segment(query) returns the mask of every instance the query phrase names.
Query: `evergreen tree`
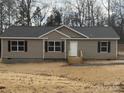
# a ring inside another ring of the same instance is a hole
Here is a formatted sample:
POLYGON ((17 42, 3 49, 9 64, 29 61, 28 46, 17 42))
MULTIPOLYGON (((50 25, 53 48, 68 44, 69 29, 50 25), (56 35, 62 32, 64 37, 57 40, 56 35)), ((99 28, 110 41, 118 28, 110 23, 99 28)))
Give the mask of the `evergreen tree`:
POLYGON ((62 16, 60 12, 55 8, 53 8, 52 13, 48 18, 47 21, 47 25, 50 26, 59 26, 60 25, 62 21, 61 20, 62 16))

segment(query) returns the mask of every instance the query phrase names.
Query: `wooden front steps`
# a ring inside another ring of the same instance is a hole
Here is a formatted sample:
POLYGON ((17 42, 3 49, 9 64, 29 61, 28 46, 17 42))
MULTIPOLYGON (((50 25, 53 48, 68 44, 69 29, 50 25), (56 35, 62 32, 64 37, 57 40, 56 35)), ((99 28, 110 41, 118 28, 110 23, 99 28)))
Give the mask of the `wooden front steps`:
POLYGON ((69 56, 68 59, 68 64, 72 65, 77 64, 82 64, 83 62, 83 58, 81 57, 73 56, 69 56))
POLYGON ((73 65, 79 64, 83 64, 83 53, 81 49, 80 54, 79 56, 68 56, 68 60, 67 58, 68 64, 73 65))

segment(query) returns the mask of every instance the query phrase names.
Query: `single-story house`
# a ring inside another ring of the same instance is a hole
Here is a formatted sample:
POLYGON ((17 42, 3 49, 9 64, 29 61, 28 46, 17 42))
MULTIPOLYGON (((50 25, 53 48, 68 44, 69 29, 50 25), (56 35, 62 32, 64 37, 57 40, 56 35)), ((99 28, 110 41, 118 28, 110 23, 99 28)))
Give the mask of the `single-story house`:
POLYGON ((0 34, 1 42, 1 57, 3 60, 6 59, 10 60, 11 59, 67 59, 68 56, 76 56, 80 55, 80 51, 83 51, 83 58, 86 59, 115 59, 117 58, 118 48, 118 40, 120 39, 116 32, 115 32, 113 28, 109 27, 75 27, 75 28, 64 25, 56 27, 49 27, 45 26, 41 27, 37 27, 17 26, 13 26, 9 28, 1 35, 0 34))

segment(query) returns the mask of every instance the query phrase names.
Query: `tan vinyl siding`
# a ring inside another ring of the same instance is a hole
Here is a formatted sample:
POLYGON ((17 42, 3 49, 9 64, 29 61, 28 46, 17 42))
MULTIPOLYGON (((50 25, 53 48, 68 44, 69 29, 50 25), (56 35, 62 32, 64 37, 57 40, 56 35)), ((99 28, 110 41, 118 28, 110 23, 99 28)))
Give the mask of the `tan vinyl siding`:
POLYGON ((45 59, 64 59, 65 57, 65 53, 63 52, 45 52, 45 59))
MULTIPOLYGON (((50 51, 44 53, 45 59, 49 58, 52 59, 53 58, 54 59, 58 58, 56 59, 64 59, 65 57, 65 52, 48 52, 50 51)), ((56 32, 52 32, 50 33, 45 36, 44 37, 44 38, 48 38, 47 42, 48 41, 58 41, 62 42, 62 39, 60 38, 68 38, 56 32)))
POLYGON ((43 42, 42 44, 43 40, 27 40, 27 42, 28 46, 27 44, 28 49, 27 52, 8 52, 8 40, 3 40, 3 58, 43 58, 43 42))
MULTIPOLYGON (((98 45, 98 43, 99 39, 98 41, 92 40, 77 40, 78 42, 78 53, 79 55, 79 51, 82 50, 83 50, 83 55, 84 59, 116 59, 117 55, 116 57, 116 41, 110 41, 111 43, 111 52, 109 53, 98 53, 97 49, 98 45)), ((70 53, 68 52, 69 50, 69 46, 70 42, 68 39, 67 44, 67 53, 70 53)))
POLYGON ((61 40, 61 38, 68 38, 66 36, 62 35, 59 33, 55 31, 54 31, 50 33, 49 33, 41 38, 48 38, 50 40, 61 40))
POLYGON ((63 28, 60 28, 57 30, 71 37, 72 38, 86 38, 81 35, 65 27, 61 27, 63 28))

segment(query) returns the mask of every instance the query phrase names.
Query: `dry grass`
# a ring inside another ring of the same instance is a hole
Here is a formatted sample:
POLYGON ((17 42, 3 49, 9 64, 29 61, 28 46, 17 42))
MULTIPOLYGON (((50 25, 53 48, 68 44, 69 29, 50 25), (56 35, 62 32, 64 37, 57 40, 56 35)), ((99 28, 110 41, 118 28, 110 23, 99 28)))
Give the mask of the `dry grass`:
POLYGON ((47 63, 37 63, 17 64, 0 64, 0 93, 117 93, 124 92, 124 69, 124 65, 103 65, 97 66, 93 65, 77 66, 69 66, 65 63, 64 62, 56 63, 58 62, 52 63, 47 63))

